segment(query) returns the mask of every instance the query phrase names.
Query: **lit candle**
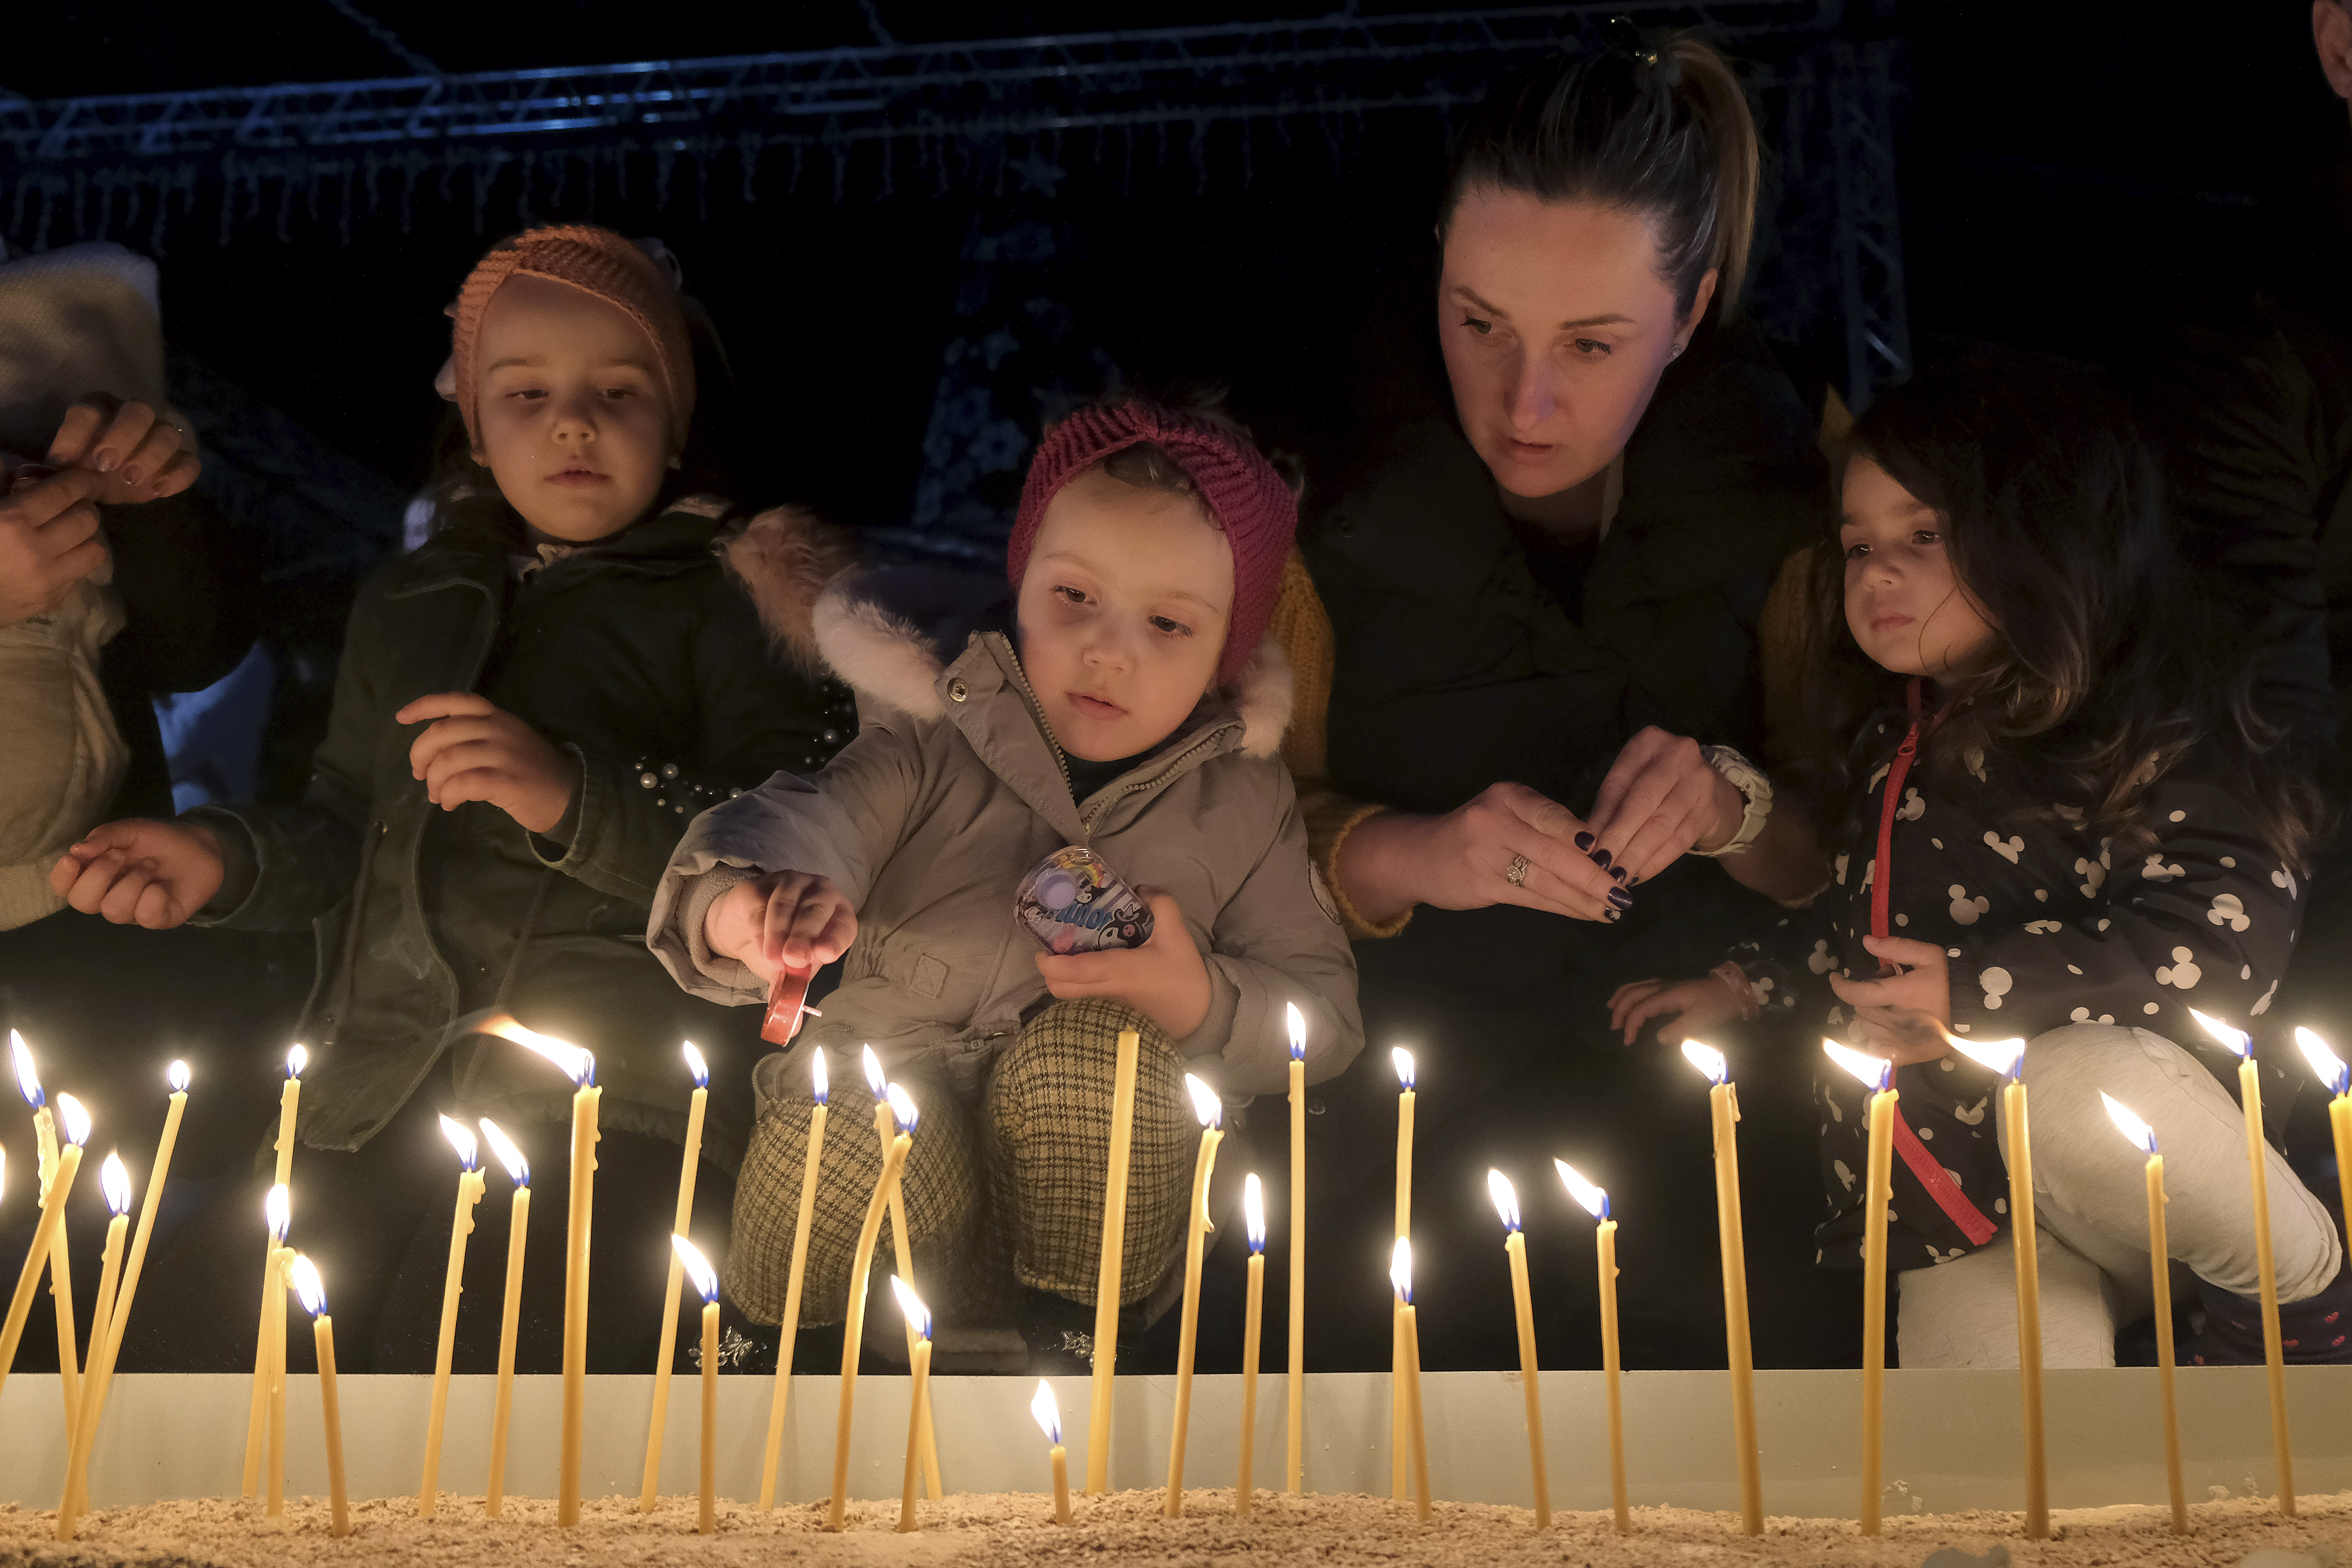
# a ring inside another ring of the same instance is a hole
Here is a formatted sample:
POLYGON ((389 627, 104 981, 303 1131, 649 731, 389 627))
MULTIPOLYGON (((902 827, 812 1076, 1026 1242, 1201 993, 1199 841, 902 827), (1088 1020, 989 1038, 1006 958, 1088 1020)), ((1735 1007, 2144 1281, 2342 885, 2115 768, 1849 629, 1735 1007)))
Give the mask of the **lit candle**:
POLYGON ((2166 1467, 2175 1534, 2187 1534, 2189 1524, 2181 1466, 2175 1383, 2168 1251, 2162 1161, 2154 1130, 2104 1091, 2101 1097, 2113 1121, 2127 1138, 2147 1156, 2145 1171, 2149 1232, 2149 1246, 2166 1467))
POLYGON ((1092 1351, 1092 1374, 1086 1494, 1093 1497, 1108 1489, 1118 1312, 1122 1289, 1124 1231, 1139 1046, 1138 1031, 1122 1029, 1117 1038, 1113 1099, 1109 1129, 1104 1211, 1092 1351))
MULTIPOLYGON (((1410 1224, 1415 1090, 1415 1061, 1410 1050, 1394 1047, 1391 1053, 1392 1064, 1400 1083, 1398 1109, 1394 1235, 1396 1239, 1410 1239, 1410 1224)), ((1392 1306, 1391 1447, 1391 1495, 1402 1500, 1409 1496, 1408 1454, 1404 1435, 1406 1417, 1403 1373, 1404 1351, 1402 1311, 1392 1306)))
POLYGON ((682 1235, 672 1234, 673 1257, 689 1276, 703 1302, 700 1328, 701 1363, 698 1532, 705 1535, 715 1534, 715 1485, 717 1464, 717 1421, 719 1317, 718 1276, 706 1257, 682 1235))
POLYGON ((1739 1116, 1735 1086, 1729 1079, 1727 1061, 1718 1049, 1696 1040, 1685 1040, 1681 1048, 1686 1059, 1708 1078, 1718 1214, 1719 1239, 1737 1469, 1740 1489, 1743 1532, 1755 1537, 1763 1531, 1759 1453, 1756 1425, 1750 1325, 1745 1277, 1743 1222, 1736 1131, 1739 1116))
MULTIPOLYGON (((257 1321, 254 1385, 248 1415, 247 1443, 241 1496, 250 1499, 257 1494, 266 1438, 268 1313, 273 1290, 277 1290, 282 1316, 282 1286, 278 1278, 277 1244, 273 1241, 266 1255, 262 1315, 257 1321)), ((286 1079, 281 1090, 274 1180, 276 1186, 289 1186, 301 1078, 308 1062, 307 1047, 298 1042, 289 1048, 286 1059, 286 1079)))
POLYGON ((290 1191, 282 1184, 272 1186, 265 1202, 265 1214, 272 1236, 271 1267, 266 1289, 268 1333, 267 1373, 268 1387, 267 1445, 268 1468, 265 1513, 270 1520, 283 1517, 284 1485, 287 1272, 294 1254, 284 1245, 290 1217, 290 1191))
POLYGON ((1519 1208, 1514 1186, 1501 1172, 1490 1169, 1487 1178, 1490 1195, 1507 1229, 1506 1248, 1512 1285, 1527 1413, 1526 1416, 1532 1471, 1537 1530, 1549 1529, 1550 1511, 1538 1388, 1539 1369, 1532 1318, 1531 1295, 1519 1208))
POLYGON ((905 1460, 901 1512, 897 1529, 901 1533, 919 1531, 918 1483, 923 1430, 923 1414, 931 1355, 931 1316, 919 1296, 902 1277, 894 1275, 890 1284, 912 1336, 910 1357, 911 1378, 909 1427, 905 1460))
POLYGON ((1555 1168, 1570 1193, 1597 1221, 1596 1246, 1612 1488, 1615 1528, 1620 1534, 1631 1532, 1624 1457, 1616 1287, 1615 1231, 1607 1192, 1591 1183, 1567 1163, 1555 1160, 1555 1168))
POLYGON ((773 1506, 781 1454, 782 1434, 799 1323, 803 1288, 828 1108, 828 1072, 824 1050, 820 1047, 813 1051, 812 1079, 814 1102, 809 1127, 784 1315, 780 1327, 779 1349, 763 1461, 760 1505, 763 1512, 773 1506))
MULTIPOLYGON (((894 1132, 894 1118, 887 1098, 887 1087, 878 1058, 869 1045, 862 1050, 862 1063, 874 1100, 875 1125, 879 1148, 886 1155, 894 1132)), ((902 1185, 893 1185, 888 1210, 898 1277, 913 1285, 910 1240, 906 1221, 902 1185)), ((932 1501, 940 1500, 943 1491, 926 1384, 918 1409, 924 1474, 932 1501)), ((915 1338, 909 1324, 907 1342, 911 1364, 915 1338)))
POLYGON ((321 1279, 315 1267, 306 1256, 297 1252, 289 1267, 289 1276, 304 1308, 312 1315, 315 1348, 321 1402, 331 1510, 331 1534, 339 1538, 348 1533, 348 1510, 343 1465, 331 1321, 321 1279))
POLYGON ((1286 1004, 1290 1051, 1288 1072, 1290 1211, 1286 1387, 1286 1487, 1292 1495, 1303 1495, 1303 1373, 1306 1150, 1305 1021, 1296 1004, 1286 1004))
MULTIPOLYGON (((643 1469, 639 1512, 650 1513, 656 1506, 661 1460, 661 1451, 675 1353, 677 1313, 682 1282, 682 1256, 674 1248, 668 1269, 654 1382, 652 1406, 643 1469)), ((691 1093, 673 1228, 673 1237, 687 1234, 690 1226, 696 1176, 708 1096, 709 1068, 703 1057, 691 1041, 686 1041, 682 1052, 695 1086, 691 1093)))
POLYGON ((1049 1384, 1041 1378, 1031 1405, 1031 1412, 1049 1442, 1049 1458, 1057 1524, 1066 1525, 1069 1521, 1066 1452, 1063 1444, 1059 1410, 1049 1384))
POLYGON ((484 1137, 513 1182, 488 1479, 486 1494, 486 1513, 492 1518, 501 1518, 520 1294, 523 1279, 530 1194, 529 1165, 521 1152, 496 1123, 486 1118, 479 1121, 484 1137))
POLYGON ((478 1030, 513 1040, 551 1062, 575 1082, 569 1197, 564 1330, 562 1355, 563 1399, 559 1480, 559 1524, 568 1528, 578 1524, 581 1505, 580 1477, 583 1441, 585 1343, 591 1260, 590 1237, 601 1090, 594 1083, 594 1055, 582 1047, 525 1028, 510 1016, 501 1016, 481 1025, 478 1030))
POLYGON ((76 1098, 67 1093, 58 1096, 58 1110, 64 1140, 51 1181, 40 1196, 39 1214, 31 1247, 26 1259, 4 1325, 0 1325, 0 1386, 4 1386, 16 1352, 38 1284, 48 1262, 53 1243, 61 1229, 67 1198, 81 1162, 83 1149, 90 1131, 90 1117, 76 1098))
POLYGON ((1254 1500, 1254 1458, 1257 1384, 1261 1346, 1265 1231, 1262 1185, 1255 1173, 1246 1174, 1244 1191, 1244 1211, 1249 1255, 1246 1268, 1244 1342, 1242 1360, 1243 1407, 1240 1433, 1235 1512, 1247 1515, 1254 1500))
POLYGON ((2295 1037, 2313 1071, 2330 1093, 2329 1113, 2345 1213, 2352 1215, 2352 1068, 2340 1058, 2317 1034, 2305 1027, 2296 1027, 2295 1037))
POLYGON ((1412 1251, 1410 1240, 1400 1238, 1394 1244, 1391 1278, 1400 1312, 1406 1352, 1404 1376, 1411 1459, 1418 1517, 1425 1522, 1432 1509, 1423 1433, 1417 1328, 1412 1296, 1412 1251))
POLYGON ((1203 1131, 1198 1150, 1190 1211, 1177 1368, 1177 1390, 1164 1515, 1171 1519, 1182 1513, 1182 1482, 1188 1435, 1190 1401, 1197 1340, 1198 1306, 1206 1232, 1211 1223, 1206 1203, 1216 1149, 1222 1140, 1222 1103, 1215 1090, 1189 1072, 1183 1081, 1203 1131))
POLYGON ((2250 1035, 2191 1008, 2192 1018, 2240 1058, 2240 1083, 2253 1210, 2261 1311, 2275 1458, 2279 1474, 2279 1509, 2284 1517, 2298 1516, 2290 1454, 2282 1340, 2270 1219, 2259 1067, 2253 1058, 2250 1035))
MULTIPOLYGON (((58 1338, 61 1393, 64 1402, 65 1428, 69 1447, 79 1417, 76 1333, 66 1235, 61 1226, 54 1237, 45 1266, 50 1274, 58 1338)), ((55 1126, 29 1048, 19 1032, 10 1029, 11 1056, 22 1093, 32 1109, 37 1142, 38 1193, 45 1196, 53 1180, 59 1156, 55 1126)))
POLYGON ((59 1506, 55 1539, 62 1542, 73 1540, 77 1515, 87 1504, 86 1469, 97 1412, 94 1395, 99 1394, 101 1381, 99 1373, 123 1252, 132 1191, 128 1173, 118 1154, 110 1152, 101 1167, 101 1190, 111 1215, 103 1247, 100 1276, 89 1342, 99 1350, 83 1382, 83 1403, 78 1423, 70 1431, 66 1489, 59 1506))
POLYGON ((2026 1498, 2026 1536, 2031 1539, 2049 1538, 2047 1479, 2042 1383, 2042 1341, 2039 1319, 2038 1252, 2027 1095, 2020 1076, 2027 1041, 2021 1038, 1976 1042, 1952 1038, 1954 1047, 2003 1079, 2002 1120, 2009 1173, 2018 1317, 2026 1498))
POLYGON ((418 1517, 433 1518, 437 1507, 438 1473, 467 1238, 474 1227, 473 1210, 483 1195, 486 1179, 480 1165, 477 1141, 470 1130, 445 1114, 439 1117, 440 1129, 457 1153, 461 1163, 451 1229, 423 1472, 417 1501, 418 1517))
POLYGON ((1859 1529, 1864 1535, 1877 1535, 1880 1521, 1886 1289, 1886 1237, 1890 1198, 1893 1116, 1897 1096, 1892 1086, 1893 1063, 1825 1039, 1824 1051, 1873 1091, 1868 1103, 1868 1150, 1864 1222, 1864 1311, 1863 1493, 1859 1529))
POLYGON ((886 1090, 898 1130, 887 1151, 853 1254, 845 1312, 832 1495, 826 1529, 838 1533, 844 1527, 856 1385, 872 1256, 889 1196, 898 1182, 919 1119, 917 1107, 900 1085, 888 1084, 886 1090))

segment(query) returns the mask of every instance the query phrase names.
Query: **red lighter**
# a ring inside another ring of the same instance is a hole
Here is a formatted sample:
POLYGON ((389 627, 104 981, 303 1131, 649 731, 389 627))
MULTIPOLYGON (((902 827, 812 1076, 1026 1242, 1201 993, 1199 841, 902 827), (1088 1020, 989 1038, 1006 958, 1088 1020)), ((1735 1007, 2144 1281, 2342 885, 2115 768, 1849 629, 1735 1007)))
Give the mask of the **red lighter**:
POLYGON ((805 1005, 805 995, 815 971, 793 969, 788 966, 780 970, 771 987, 766 1016, 761 1032, 761 1039, 779 1046, 789 1044, 800 1029, 803 1015, 822 1016, 820 1010, 805 1005))

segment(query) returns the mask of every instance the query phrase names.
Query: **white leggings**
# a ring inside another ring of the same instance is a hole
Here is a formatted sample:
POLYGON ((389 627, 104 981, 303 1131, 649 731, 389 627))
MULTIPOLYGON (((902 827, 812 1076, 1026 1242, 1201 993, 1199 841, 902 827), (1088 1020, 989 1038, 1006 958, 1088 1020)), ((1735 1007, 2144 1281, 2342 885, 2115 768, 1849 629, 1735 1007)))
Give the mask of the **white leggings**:
MULTIPOLYGON (((2026 1052, 2044 1362, 2050 1367, 2111 1367, 2116 1325, 2147 1309, 2152 1299, 2143 1155, 2116 1129, 2099 1097, 2103 1089, 2154 1127, 2164 1157, 2169 1252, 2200 1278, 2235 1294, 2255 1295, 2259 1286, 2242 1112, 2231 1096, 2188 1051, 2144 1029, 2074 1024, 2035 1037, 2026 1052)), ((1904 1367, 2015 1367, 2019 1364, 2012 1232, 2005 1228, 1991 1243, 1948 1263, 1900 1274, 1899 1355, 1904 1367)), ((2327 1287, 2341 1266, 2341 1249, 2332 1218, 2273 1149, 2264 1149, 2278 1294, 2282 1303, 2305 1300, 2327 1287)))

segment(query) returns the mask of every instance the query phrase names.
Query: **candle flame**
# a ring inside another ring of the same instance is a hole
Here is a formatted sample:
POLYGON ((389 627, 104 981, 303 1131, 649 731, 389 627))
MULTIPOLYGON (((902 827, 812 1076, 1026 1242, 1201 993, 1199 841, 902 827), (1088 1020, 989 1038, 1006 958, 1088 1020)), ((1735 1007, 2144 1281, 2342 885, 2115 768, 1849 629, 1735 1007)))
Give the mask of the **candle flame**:
POLYGON ((2308 1028, 2298 1026, 2294 1031, 2296 1039, 2313 1071, 2333 1096, 2342 1096, 2352 1091, 2352 1068, 2334 1052, 2321 1037, 2308 1028))
POLYGON ((101 1190, 110 1213, 118 1217, 127 1213, 131 1204, 132 1194, 130 1175, 118 1152, 110 1152, 101 1167, 101 1190))
POLYGON ((1947 1035, 1952 1046, 1965 1055, 2003 1078, 2016 1079, 2020 1075, 2028 1041, 2021 1037, 2000 1040, 1971 1041, 1947 1035))
POLYGON ((265 1220, 274 1246, 282 1246, 290 1224, 290 1193, 286 1184, 272 1184, 265 1199, 265 1220))
POLYGON ((1255 1172, 1246 1174, 1244 1191, 1244 1221, 1249 1250, 1253 1255, 1264 1254, 1265 1243, 1265 1226, 1262 1184, 1255 1172))
POLYGON ((1197 1119, 1204 1129, 1220 1126, 1222 1119, 1222 1102, 1216 1091, 1197 1077, 1187 1072, 1183 1080, 1197 1119))
POLYGON ((327 1303, 322 1281, 317 1268, 306 1254, 297 1253, 289 1265, 290 1280, 305 1310, 315 1318, 325 1315, 327 1303))
POLYGON ((80 1101, 71 1094, 61 1093, 57 1098, 57 1106, 61 1122, 60 1133, 65 1142, 76 1146, 84 1145, 88 1142, 92 1128, 92 1118, 80 1101))
POLYGON ((1686 1039, 1681 1046, 1682 1054, 1715 1084, 1722 1084, 1727 1081, 1727 1060, 1718 1049, 1702 1042, 1686 1039))
POLYGON ((1412 1305, 1412 1247, 1408 1238, 1399 1237, 1394 1243, 1390 1275, 1393 1289, 1400 1301, 1406 1306, 1412 1305))
POLYGON ((1058 1407, 1049 1384, 1041 1378, 1030 1406, 1032 1414, 1052 1447, 1062 1447, 1062 1436, 1058 1407))
POLYGON ((826 1053, 821 1046, 814 1048, 812 1055, 812 1076, 814 1103, 823 1106, 828 1104, 829 1075, 826 1053))
POLYGON ((1823 1049, 1830 1058, 1872 1090, 1883 1092, 1890 1086, 1893 1068, 1893 1061, 1853 1049, 1832 1040, 1823 1039, 1823 1049))
POLYGON ((2111 1118, 2119 1130, 2147 1154, 2153 1156, 2158 1152, 2156 1135, 2152 1128, 2116 1100, 2102 1091, 2101 1098, 2111 1118))
POLYGON ((12 1028, 9 1035, 11 1054, 20 1090, 28 1104, 37 1111, 46 1104, 46 1098, 37 1076, 31 1051, 19 1032, 12 1028))
POLYGON ((478 1123, 495 1155, 509 1172, 515 1186, 523 1187, 529 1184, 530 1172, 526 1157, 502 1129, 488 1118, 482 1118, 478 1123))
POLYGON ((458 1153, 463 1170, 468 1173, 478 1169, 479 1164, 478 1142, 470 1130, 446 1114, 441 1114, 438 1120, 444 1136, 458 1153))
POLYGON ((167 1068, 167 1081, 173 1093, 186 1093, 191 1082, 191 1073, 187 1062, 175 1059, 167 1068))
POLYGON ((306 1047, 299 1042, 290 1047, 286 1059, 287 1076, 290 1079, 299 1079, 306 1069, 309 1059, 309 1054, 306 1047))
POLYGON ((2191 1017, 2216 1040, 2230 1049, 2242 1060, 2250 1058, 2252 1047, 2251 1037, 2246 1033, 2224 1023, 2196 1009, 2190 1008, 2191 1017))
POLYGON ((559 1068, 580 1088, 591 1087, 594 1081, 594 1058, 593 1053, 572 1043, 529 1029, 509 1015, 498 1015, 477 1026, 477 1032, 509 1039, 542 1057, 559 1068))
POLYGON ((1486 1179, 1489 1194, 1507 1232, 1516 1234, 1521 1230, 1521 1215, 1514 1184, 1498 1170, 1489 1169, 1486 1179))
POLYGON ((879 1102, 887 1099, 887 1086, 878 1057, 871 1046, 862 1047, 861 1060, 865 1074, 874 1098, 879 1102))
POLYGON ((890 1278, 891 1286, 898 1305, 908 1322, 919 1338, 928 1340, 931 1334, 931 1317, 927 1306, 903 1278, 894 1273, 890 1278))
POLYGON ((917 1129, 919 1119, 918 1109, 908 1091, 897 1083, 888 1083, 885 1089, 885 1096, 891 1109, 898 1131, 910 1136, 917 1129))
POLYGON ((707 1089, 709 1079, 709 1068, 703 1056, 691 1040, 683 1042, 683 1055, 698 1089, 707 1089))
POLYGON ((1565 1162, 1555 1159, 1555 1167, 1566 1188, 1578 1203, 1597 1219, 1605 1221, 1611 1217, 1611 1204, 1605 1190, 1591 1183, 1565 1162))
POLYGON ((1415 1063, 1412 1052, 1398 1046, 1391 1050, 1392 1064, 1402 1090, 1409 1092, 1416 1088, 1415 1063))
POLYGON ((1291 1059, 1303 1062, 1306 1053, 1306 1026, 1303 1014, 1295 1003, 1286 1005, 1286 1022, 1289 1040, 1291 1059))
POLYGON ((715 1270, 702 1251, 683 1236, 673 1234, 670 1237, 674 1250, 706 1304, 715 1301, 719 1290, 715 1270))

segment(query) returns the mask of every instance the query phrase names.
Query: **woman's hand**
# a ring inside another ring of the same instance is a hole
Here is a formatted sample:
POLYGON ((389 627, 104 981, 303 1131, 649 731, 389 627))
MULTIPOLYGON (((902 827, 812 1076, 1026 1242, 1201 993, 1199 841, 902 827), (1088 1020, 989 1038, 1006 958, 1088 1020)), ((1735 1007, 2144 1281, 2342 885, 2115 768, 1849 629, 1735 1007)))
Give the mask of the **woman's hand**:
POLYGON ((467 801, 481 801, 499 807, 529 831, 545 835, 563 819, 578 781, 575 763, 521 720, 473 693, 451 692, 421 698, 405 705, 394 716, 397 724, 428 723, 410 750, 413 775, 427 784, 428 799, 446 811, 467 801))
POLYGON ((1206 1017, 1213 997, 1205 964, 1192 939, 1177 900, 1163 890, 1139 886, 1153 915, 1153 933, 1141 947, 1064 955, 1039 952, 1035 963, 1051 994, 1061 1000, 1098 995, 1123 1002, 1150 1017, 1174 1041, 1192 1034, 1206 1017))
POLYGON ((190 488, 201 472, 196 454, 183 449, 184 436, 177 427, 161 422, 150 405, 91 394, 69 407, 51 444, 46 461, 54 468, 79 468, 100 478, 90 498, 100 504, 129 504, 173 496, 190 488))
POLYGON ((1633 900, 1589 855, 1593 837, 1570 811, 1528 786, 1505 781, 1489 786, 1465 805, 1439 817, 1391 812, 1367 817, 1348 834, 1334 868, 1349 901, 1364 918, 1376 923, 1393 919, 1417 903, 1457 910, 1512 903, 1582 920, 1615 920, 1633 900), (1526 858, 1520 885, 1510 879, 1520 857, 1526 858))
POLYGON ((1856 981, 1833 973, 1828 977, 1833 992, 1853 1009, 1865 1034, 1863 1047, 1902 1067, 1938 1059, 1951 1053, 1949 983, 1947 951, 1935 944, 1905 938, 1864 937, 1864 948, 1895 971, 1885 978, 1856 981))
POLYGON ((1710 975, 1675 983, 1647 979, 1622 986, 1611 996, 1612 1028, 1621 1030, 1624 1044, 1633 1045, 1640 1029, 1652 1018, 1661 1019, 1657 1037, 1662 1044, 1677 1045, 1688 1038, 1707 1035, 1747 1014, 1746 1005, 1721 978, 1710 975))
POLYGON ((222 886, 226 868, 213 831, 196 823, 134 818, 101 825, 67 850, 51 872, 49 886, 75 910, 101 916, 110 922, 160 930, 179 926, 213 899, 222 886))
POLYGON ((1716 850, 1737 836, 1745 819, 1746 797, 1706 761, 1697 742, 1651 726, 1638 732, 1624 746, 1598 791, 1590 826, 1598 840, 1594 858, 1606 869, 1622 871, 1630 884, 1651 879, 1688 850, 1716 850))
POLYGON ((856 913, 841 889, 823 876, 790 870, 770 873, 736 884, 710 904, 704 920, 704 942, 715 954, 740 962, 769 984, 783 967, 810 972, 840 957, 852 945, 857 931, 856 913))

